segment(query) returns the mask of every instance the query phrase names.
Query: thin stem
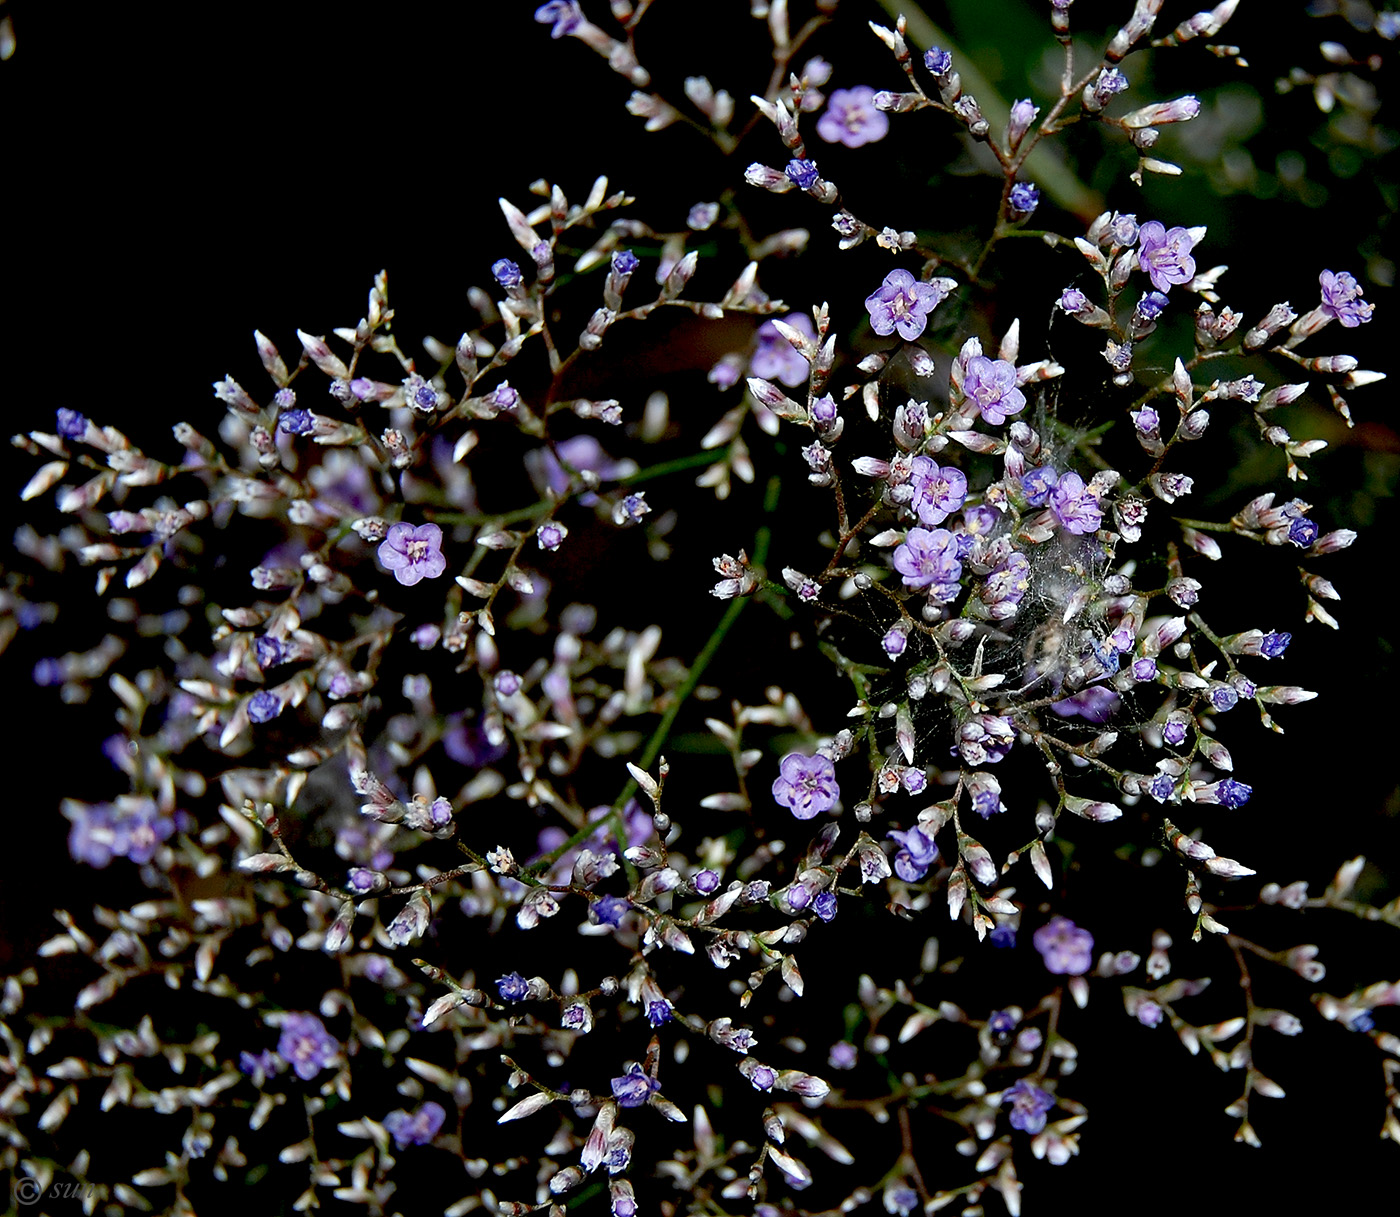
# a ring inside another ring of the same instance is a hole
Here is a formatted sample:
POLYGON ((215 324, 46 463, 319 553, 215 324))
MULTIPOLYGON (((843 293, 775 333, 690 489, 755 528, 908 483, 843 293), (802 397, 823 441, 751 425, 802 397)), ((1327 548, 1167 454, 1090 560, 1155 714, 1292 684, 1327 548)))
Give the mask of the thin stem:
MULTIPOLYGON (((690 667, 685 680, 675 692, 660 721, 647 742, 637 763, 645 771, 657 758, 683 705, 699 684, 700 679, 748 602, 747 597, 735 597, 690 667)), ((599 823, 593 820, 581 828, 552 851, 536 861, 525 873, 534 874, 546 869, 568 850, 573 848, 598 831, 599 823)), ((609 818, 622 843, 626 835, 622 830, 621 813, 638 788, 635 779, 630 777, 612 806, 609 818)), ((765 522, 756 531, 752 559, 754 566, 761 566, 766 559, 771 540, 771 529, 765 522)), ((782 481, 774 476, 767 484, 763 512, 769 516, 775 511, 782 481)))

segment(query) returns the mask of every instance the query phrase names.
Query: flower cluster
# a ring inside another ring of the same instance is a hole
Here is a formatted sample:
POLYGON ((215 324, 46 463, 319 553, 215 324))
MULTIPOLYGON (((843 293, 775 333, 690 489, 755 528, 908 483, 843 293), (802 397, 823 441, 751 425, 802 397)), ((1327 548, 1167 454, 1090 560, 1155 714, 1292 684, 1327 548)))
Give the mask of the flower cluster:
POLYGON ((1249 1096, 1278 1090, 1253 1057, 1256 1035, 1302 1029, 1298 1014, 1258 1005, 1250 967, 1305 984, 1304 1013, 1389 1049, 1394 980, 1359 979, 1349 994, 1322 994, 1321 947, 1272 938, 1284 912, 1331 910, 1381 924, 1355 858, 1316 896, 1302 879, 1247 889, 1254 867, 1221 853, 1274 811, 1268 746, 1306 719, 1304 625, 1331 625, 1336 589, 1316 568, 1357 538, 1332 522, 1342 500, 1299 468, 1323 443, 1291 434, 1379 376, 1317 341, 1368 324, 1376 308, 1353 273, 1322 270, 1310 312, 1277 303, 1249 327, 1224 303, 1223 242, 1181 201, 1147 219, 1110 209, 1083 225, 1072 167, 1034 154, 1072 122, 1111 197, 1173 167, 1151 155, 1162 127, 1196 120, 1211 97, 1183 96, 1120 112, 1131 51, 1215 39, 1230 3, 1149 37, 1158 4, 1133 5, 1086 68, 1068 0, 1050 5, 1045 35, 1065 63, 1057 92, 1015 100, 1002 124, 960 53, 911 45, 912 21, 873 29, 891 57, 882 80, 825 91, 847 65, 797 53, 836 20, 827 4, 798 32, 783 5, 754 6, 777 73, 736 98, 717 81, 643 67, 650 6, 552 0, 532 12, 551 72, 581 47, 629 82, 634 119, 765 158, 651 212, 625 189, 544 179, 500 202, 501 224, 471 259, 461 339, 406 345, 380 274, 361 318, 282 348, 256 333, 264 385, 217 381, 209 418, 176 426, 177 457, 64 404, 16 443, 41 463, 22 493, 53 533, 22 532, 1 608, 17 632, 49 624, 75 568, 105 596, 100 640, 41 660, 34 682, 67 704, 109 698, 119 731, 100 746, 108 766, 54 780, 114 785, 109 802, 62 801, 72 864, 105 869, 100 904, 68 899, 34 964, 0 986, 8 1164, 34 1179, 96 1171, 81 1140, 110 1107, 178 1121, 173 1140, 109 1195, 134 1208, 168 1186, 172 1214, 273 1158, 310 1178, 281 1208, 346 1201, 518 1212, 556 1202, 629 1217, 651 1209, 802 1214, 824 1158, 853 1171, 846 1209, 877 1195, 889 1214, 1019 1201, 1025 1156, 1068 1162, 1087 1114, 1073 1065, 1109 1038, 1169 1034, 1243 1081, 1238 1139, 1256 1138, 1249 1096), (967 232, 888 193, 861 189, 927 121, 967 141, 967 232), (1215 968, 1238 974, 1228 1015, 1197 999, 1215 968), (1220 440, 1238 471, 1223 487, 1192 454, 1220 440), (854 1154, 840 1139, 899 1127, 886 1157, 854 1154), (1056 277, 1010 275, 1032 246, 1056 277))

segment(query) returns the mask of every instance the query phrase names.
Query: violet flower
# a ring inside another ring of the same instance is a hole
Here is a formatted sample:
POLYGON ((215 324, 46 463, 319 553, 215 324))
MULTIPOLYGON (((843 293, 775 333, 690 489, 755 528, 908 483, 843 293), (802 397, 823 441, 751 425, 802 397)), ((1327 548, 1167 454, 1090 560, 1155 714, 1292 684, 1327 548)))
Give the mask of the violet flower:
POLYGON ((1094 938, 1089 932, 1076 926, 1074 922, 1062 916, 1056 916, 1048 923, 1035 931, 1032 941, 1036 949, 1042 956, 1049 972, 1060 975, 1082 975, 1091 967, 1094 938))
POLYGON ((1102 523, 1102 511, 1096 494, 1087 487, 1080 475, 1069 471, 1061 476, 1050 495, 1050 507, 1061 525, 1066 531, 1075 535, 1083 535, 1096 532, 1102 523))
POLYGON ((780 776, 772 783, 773 798, 781 805, 788 807, 796 818, 803 820, 811 819, 834 806, 840 794, 831 759, 821 755, 809 757, 797 752, 786 754, 780 763, 780 776))
POLYGON ((311 1013, 288 1013, 283 1018, 277 1051, 303 1081, 309 1081, 334 1061, 340 1050, 340 1045, 326 1030, 320 1018, 311 1013))
POLYGON ((435 1102, 424 1102, 413 1115, 402 1109, 388 1113, 383 1122, 384 1129, 394 1138, 397 1149, 401 1151, 410 1145, 425 1145, 432 1141, 442 1127, 446 1114, 442 1106, 435 1102))
POLYGON ((887 336, 897 330, 901 338, 910 341, 917 339, 926 328, 928 314, 946 297, 947 292, 940 284, 919 282, 908 270, 896 269, 886 276, 882 286, 866 298, 865 305, 870 315, 872 328, 879 336, 887 336))
POLYGON ((652 1094, 657 1093, 660 1089, 660 1082, 646 1074, 641 1065, 634 1062, 630 1065, 626 1074, 612 1078, 610 1083, 613 1096, 621 1107, 634 1108, 645 1104, 652 1094))
MULTIPOLYGON (((759 327, 756 337, 756 347, 750 361, 750 374, 771 381, 775 380, 791 388, 806 384, 809 377, 810 364, 779 332, 770 320, 759 327)), ((792 313, 781 319, 785 324, 799 331, 809 338, 815 340, 816 334, 810 317, 802 313, 792 313)))
POLYGON ((906 587, 914 591, 928 589, 931 595, 943 602, 955 597, 958 580, 962 572, 962 566, 957 557, 957 545, 954 537, 947 529, 930 530, 915 528, 909 531, 904 542, 895 551, 891 560, 895 570, 900 573, 906 587))
POLYGON ((911 504, 923 524, 932 525, 942 524, 949 515, 961 508, 966 499, 968 487, 966 476, 954 466, 938 466, 929 456, 914 457, 910 480, 914 487, 914 496, 911 504))
POLYGON ((382 565, 392 571, 400 584, 411 587, 425 578, 437 578, 446 571, 446 557, 441 553, 442 531, 438 525, 430 523, 415 526, 402 522, 391 525, 385 539, 378 548, 377 555, 382 565))
POLYGON ((1001 1104, 1010 1103, 1012 1107, 1009 1122, 1013 1128, 1021 1130, 1033 1135, 1040 1133, 1046 1125, 1046 1113, 1055 1106, 1055 1100, 1049 1093, 1023 1078, 1002 1094, 1001 1104))
POLYGON ((983 420, 993 426, 1002 425, 1008 415, 1019 414, 1025 405, 1025 396, 1017 386, 1016 366, 1005 360, 993 360, 981 355, 974 355, 969 359, 964 384, 964 391, 971 402, 977 406, 983 420))
POLYGON ((1138 258, 1140 267, 1149 277, 1155 289, 1164 293, 1169 292, 1171 286, 1188 283, 1196 274, 1196 263, 1190 252, 1194 243, 1189 231, 1183 227, 1174 227, 1169 230, 1160 222, 1154 220, 1143 224, 1139 231, 1139 247, 1138 258))
POLYGON ((1335 273, 1324 269, 1319 278, 1322 298, 1320 309, 1326 315, 1339 321, 1345 328, 1353 328, 1370 321, 1375 306, 1371 303, 1364 302, 1359 298, 1365 293, 1354 277, 1348 272, 1335 273))
POLYGON ((905 882, 917 882, 923 879, 930 868, 936 864, 939 858, 939 850, 933 837, 920 826, 916 825, 907 830, 893 830, 886 835, 901 844, 903 848, 897 853, 894 862, 895 873, 905 882))
POLYGON ((889 122, 887 115, 873 106, 875 91, 866 85, 849 89, 836 89, 831 93, 826 110, 817 123, 817 134, 828 143, 840 143, 850 149, 883 139, 888 132, 889 122))

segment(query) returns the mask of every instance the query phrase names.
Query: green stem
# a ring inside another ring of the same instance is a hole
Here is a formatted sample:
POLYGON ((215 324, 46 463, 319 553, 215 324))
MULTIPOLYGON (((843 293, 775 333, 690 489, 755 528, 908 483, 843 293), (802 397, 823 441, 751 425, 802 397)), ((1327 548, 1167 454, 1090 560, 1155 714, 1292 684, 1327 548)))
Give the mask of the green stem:
MULTIPOLYGON (((555 500, 540 499, 531 504, 503 513, 486 515, 477 513, 437 511, 430 509, 426 513, 432 521, 443 524, 463 524, 477 526, 492 524, 503 526, 531 518, 554 507, 555 500)), ((629 485, 669 475, 702 465, 712 464, 727 459, 729 450, 727 446, 715 449, 705 450, 648 467, 615 479, 617 485, 629 485)))
MULTIPOLYGON (((683 705, 698 685, 705 671, 748 602, 748 597, 736 597, 728 606, 724 614, 690 667, 685 680, 676 691, 646 745, 637 764, 645 771, 657 758, 683 705)), ((534 874, 546 869, 568 850, 576 847, 598 830, 599 822, 593 821, 586 824, 552 851, 534 863, 526 873, 534 874)), ((621 846, 625 847, 625 832, 622 827, 621 812, 637 790, 637 782, 630 777, 612 806, 610 820, 621 846)), ((751 565, 761 566, 766 559, 771 540, 771 530, 765 522, 756 531, 751 565)), ((775 512, 781 481, 775 476, 767 484, 763 509, 766 516, 775 512)))

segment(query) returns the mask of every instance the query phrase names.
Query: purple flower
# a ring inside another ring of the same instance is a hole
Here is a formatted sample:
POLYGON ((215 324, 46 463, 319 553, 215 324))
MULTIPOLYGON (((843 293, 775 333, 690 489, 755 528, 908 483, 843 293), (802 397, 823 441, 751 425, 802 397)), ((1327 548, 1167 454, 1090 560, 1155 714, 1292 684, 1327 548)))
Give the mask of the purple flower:
POLYGON ((1013 149, 1018 146, 1040 111, 1029 99, 1021 99, 1012 104, 1009 116, 1007 132, 1008 142, 1013 149))
POLYGON ((660 1090, 660 1082, 646 1074, 640 1065, 634 1062, 629 1067, 626 1074, 611 1079, 611 1088, 613 1096, 621 1107, 628 1108, 638 1107, 646 1103, 650 1096, 660 1090))
POLYGON ((410 406, 421 411, 431 411, 436 408, 438 399, 437 393, 433 386, 420 376, 414 375, 406 379, 404 384, 410 406))
POLYGON ((1122 72, 1115 68, 1109 67, 1101 70, 1093 85, 1093 97, 1098 109, 1102 109, 1111 97, 1123 91, 1129 87, 1129 82, 1122 72))
POLYGON ((1135 314, 1145 321, 1154 321, 1161 316, 1169 302, 1168 298, 1163 292, 1151 291, 1146 294, 1140 299, 1135 307, 1135 314))
POLYGON ((714 870, 704 869, 697 873, 693 878, 694 887, 699 894, 707 896, 713 894, 718 888, 720 881, 720 877, 714 870))
POLYGON ((795 185, 804 190, 808 189, 817 182, 819 175, 816 163, 807 159, 791 159, 786 167, 785 172, 786 177, 795 185))
POLYGON ((927 872, 939 860, 939 851, 933 836, 925 831, 921 826, 917 825, 907 830, 892 830, 886 836, 899 842, 904 847, 895 855, 894 868, 897 875, 906 882, 918 882, 926 876, 927 872))
POLYGON ((1050 497, 1050 506, 1062 527, 1073 535, 1083 535, 1095 532, 1102 524, 1102 513, 1097 496, 1076 472, 1068 472, 1060 478, 1050 497))
POLYGON ((669 1001, 663 998, 648 1002, 646 1008, 646 1015, 648 1023, 653 1027, 659 1027, 673 1018, 672 1007, 669 1001))
POLYGON ((1216 792, 1217 798, 1220 804, 1228 809, 1237 809, 1245 804, 1252 794, 1252 787, 1228 777, 1217 784, 1216 792))
POLYGON ((987 1024, 989 1032, 1001 1042, 1006 1042, 1018 1024, 1018 1018, 1007 1010, 998 1010, 990 1013, 987 1024))
POLYGON ((806 756, 795 752, 785 755, 780 763, 780 776, 773 782, 772 791, 775 801, 789 808, 797 819, 806 820, 831 809, 839 798, 840 792, 831 760, 822 755, 806 756))
POLYGON ((1023 1078, 1019 1080, 1003 1094, 1001 1102, 1013 1105, 1008 1121, 1012 1127, 1033 1135, 1041 1132, 1046 1124, 1046 1115, 1055 1105, 1055 1100, 1050 1094, 1023 1078))
POLYGON ((314 417, 311 411, 303 409, 294 409, 285 411, 279 415, 277 423, 278 429, 285 433, 293 435, 306 435, 312 433, 315 427, 314 417))
POLYGON ((1262 637, 1260 652, 1263 658, 1270 659, 1281 657, 1291 641, 1292 635, 1286 632, 1271 632, 1262 637))
POLYGON ((612 896, 605 896, 593 903, 589 910, 590 920, 597 924, 605 924, 615 927, 620 926, 623 916, 628 912, 630 905, 626 899, 612 896))
POLYGON ((1089 311, 1092 307, 1091 303, 1087 297, 1081 290, 1072 287, 1064 289, 1057 303, 1062 310, 1071 315, 1076 315, 1089 311))
MULTIPOLYGON (((779 332, 771 320, 759 327, 756 337, 757 344, 750 361, 750 372, 754 376, 769 380, 776 380, 790 388, 808 383, 810 364, 779 332)), ((794 313, 782 318, 783 322, 811 339, 817 338, 810 316, 800 313, 794 313)))
POLYGON ((254 647, 256 660, 260 669, 265 670, 279 665, 286 660, 286 647, 282 641, 270 635, 263 634, 255 640, 254 647))
POLYGON ((1042 956, 1048 972, 1061 975, 1081 975, 1089 969, 1092 961, 1093 937, 1088 931, 1079 928, 1071 920, 1057 915, 1048 923, 1035 931, 1032 941, 1036 949, 1042 956))
POLYGON ((1011 188, 1008 198, 1008 205, 1013 217, 1017 218, 1027 216, 1034 211, 1038 204, 1040 195, 1038 188, 1031 183, 1017 182, 1011 188))
POLYGON ((1160 425, 1160 418, 1156 410, 1149 406, 1145 406, 1138 410, 1129 412, 1135 428, 1138 432, 1144 435, 1151 435, 1158 432, 1160 425))
POLYGON ((241 1052, 239 1058, 239 1068, 241 1072, 254 1077, 255 1083, 259 1085, 267 1078, 279 1073, 286 1067, 282 1059, 269 1049, 255 1055, 246 1051, 241 1052))
POLYGON ((1150 1000, 1142 1000, 1137 1006, 1135 1014, 1138 1021, 1144 1026, 1154 1028, 1160 1024, 1164 1016, 1163 1008, 1155 1002, 1150 1000))
POLYGON ((1169 292, 1171 286, 1188 283, 1195 275, 1196 263, 1190 252, 1194 243, 1188 229, 1177 227, 1167 230, 1161 222, 1153 220, 1143 224, 1139 232, 1139 265, 1149 277, 1155 289, 1164 293, 1169 292))
POLYGON ((113 857, 126 857, 140 866, 150 862, 161 844, 175 832, 176 826, 172 818, 162 813, 153 799, 123 799, 120 805, 102 804, 90 807, 75 803, 64 808, 64 815, 73 823, 67 843, 73 859, 100 869, 108 865, 113 857))
MULTIPOLYGON (((566 465, 575 471, 596 473, 601 480, 610 481, 636 472, 636 463, 628 459, 613 460, 592 435, 580 434, 559 442, 554 449, 542 448, 527 453, 523 460, 532 481, 542 493, 552 493, 561 499, 569 492, 572 475, 564 469, 566 465)), ((582 494, 578 501, 586 507, 598 501, 594 495, 582 494)))
POLYGON ((970 507, 963 511, 962 526, 968 536, 991 536, 997 529, 997 524, 1001 519, 994 507, 970 507))
POLYGON ((952 68, 952 57, 951 53, 935 46, 926 51, 924 57, 924 62, 927 69, 936 76, 945 76, 952 68))
POLYGON ((1163 738, 1166 743, 1174 747, 1180 746, 1185 740, 1187 733, 1187 722, 1177 719, 1172 719, 1166 723, 1163 729, 1163 738))
POLYGON ((1057 471, 1052 466, 1043 466, 1026 472, 1019 480, 1028 505, 1034 507, 1044 507, 1059 478, 1057 471))
POLYGON ((374 891, 381 883, 383 876, 378 872, 368 868, 359 867, 348 870, 347 885, 351 891, 363 895, 374 891))
POLYGON ((1016 930, 1009 924, 1004 922, 995 926, 988 936, 989 943, 996 949, 1011 949, 1015 947, 1017 939, 1016 930))
POLYGON ((1016 370, 1013 364, 1004 360, 993 360, 981 355, 974 355, 969 359, 964 384, 964 393, 977 406, 984 421, 993 426, 1002 424, 1008 415, 1020 413, 1025 404, 1024 394, 1016 385, 1016 370))
POLYGON ((476 719, 463 714, 449 716, 442 740, 444 750, 452 761, 472 769, 478 769, 491 764, 505 755, 507 748, 506 741, 494 744, 487 738, 476 719))
POLYGON ((401 1151, 410 1145, 425 1145, 432 1141, 442 1127, 446 1114, 442 1106, 435 1102, 429 1101, 424 1103, 412 1115, 402 1108, 388 1114, 383 1121, 384 1128, 394 1139, 397 1148, 401 1151))
POLYGON ((993 815, 1005 811, 1005 807, 1001 800, 1001 787, 999 781, 989 774, 973 773, 968 782, 968 792, 972 808, 984 819, 988 819, 993 815))
POLYGON ((625 495, 613 508, 613 522, 619 526, 629 526, 640 522, 645 515, 651 513, 651 508, 645 499, 645 492, 638 492, 625 495))
POLYGON ((880 140, 888 133, 889 121, 885 113, 875 108, 873 102, 874 90, 866 85, 849 89, 836 89, 831 93, 827 108, 817 123, 817 134, 828 143, 840 143, 851 149, 880 140))
POLYGON ((956 737, 956 747, 963 760, 970 766, 978 766, 987 763, 999 763, 1007 754, 1015 742, 1016 734, 1009 718, 983 713, 973 715, 959 726, 956 737))
POLYGON ((833 1069, 840 1070, 848 1070, 854 1067, 857 1061, 858 1051, 854 1045, 845 1041, 837 1041, 831 1045, 828 1055, 828 1066, 833 1069))
POLYGON ((1239 696, 1236 690, 1227 684, 1218 684, 1212 686, 1207 692, 1207 699, 1213 708, 1218 712, 1223 713, 1233 709, 1238 702, 1239 696))
POLYGON ((491 273, 500 286, 508 288, 519 286, 523 281, 523 276, 519 265, 511 260, 502 258, 493 263, 491 267, 491 273))
POLYGON ((1155 679, 1157 672, 1157 664, 1155 658, 1149 657, 1144 657, 1134 660, 1131 666, 1132 677, 1137 681, 1146 681, 1155 679))
POLYGON ((519 393, 507 381, 503 381, 484 399, 498 410, 511 411, 515 410, 519 404, 519 393))
POLYGON ((1339 321, 1345 328, 1353 328, 1370 321, 1375 306, 1360 299, 1364 292, 1353 276, 1348 272, 1335 273, 1325 269, 1320 276, 1322 302, 1320 308, 1324 314, 1339 321))
POLYGON ((882 648, 890 658, 896 658, 906 650, 908 635, 908 630, 899 626, 895 626, 890 629, 882 639, 882 648))
POLYGON ((377 556, 383 566, 392 571, 400 584, 411 587, 425 578, 441 577, 446 568, 446 557, 441 553, 442 531, 437 524, 427 523, 417 526, 401 522, 390 526, 385 539, 378 547, 377 556))
POLYGON ((340 1050, 340 1045, 326 1030, 320 1018, 310 1013, 287 1013, 283 1018, 277 1051, 303 1081, 309 1081, 334 1061, 340 1050))
POLYGON ((835 893, 828 890, 818 894, 813 904, 813 910, 823 922, 830 922, 836 916, 838 901, 835 893))
POLYGON ((908 270, 896 269, 886 276, 881 287, 865 299, 865 305, 870 315, 872 328, 878 335, 887 336, 896 331, 905 340, 912 341, 918 338, 926 327, 928 314, 946 297, 946 291, 939 284, 919 282, 908 270))
POLYGON ((555 521, 547 521, 539 526, 536 535, 539 549, 553 552, 559 549, 567 535, 568 530, 565 526, 555 521))
POLYGON ((66 408, 59 408, 56 413, 56 428, 59 435, 66 439, 80 439, 85 434, 89 424, 87 418, 78 411, 66 408))
POLYGON ((574 33, 585 20, 584 16, 576 0, 550 0, 535 10, 534 21, 543 24, 552 24, 551 37, 555 39, 574 33))
POLYGON ((777 1076, 772 1068, 764 1065, 757 1065, 749 1075, 749 1080, 755 1089, 761 1091, 770 1091, 775 1083, 777 1076))
POLYGON ((904 1179, 890 1180, 886 1186, 882 1199, 883 1206, 890 1217, 908 1217, 919 1205, 919 1197, 917 1191, 904 1179))
POLYGON ((529 989, 528 982, 517 972, 513 972, 497 979, 496 983, 501 1000, 506 1002, 513 1003, 523 1000, 528 994, 529 989))
POLYGON ((630 249, 628 250, 619 250, 613 253, 611 261, 611 266, 614 273, 623 276, 632 274, 639 267, 640 261, 630 249))
POLYGON ((954 466, 939 466, 930 457, 918 456, 913 459, 910 481, 915 491, 911 504, 923 524, 930 525, 942 524, 950 514, 961 508, 966 498, 968 486, 966 476, 954 466))
POLYGON ((1287 535, 1288 541, 1298 547, 1305 548, 1313 544, 1320 531, 1318 525, 1313 521, 1301 514, 1290 520, 1287 535))
POLYGON ((247 706, 248 717, 251 722, 260 724, 268 721, 280 715, 284 707, 282 701, 277 695, 266 690, 262 690, 254 694, 249 700, 247 706))
POLYGON ((1098 724, 1106 722, 1118 706, 1120 698, 1113 690, 1101 685, 1097 685, 1085 689, 1075 695, 1052 703, 1051 708, 1056 714, 1066 718, 1079 716, 1090 722, 1098 724))
POLYGON ((957 547, 955 539, 949 531, 941 528, 932 530, 914 528, 909 530, 904 543, 897 547, 891 559, 894 569, 901 574, 905 586, 912 590, 929 589, 931 596, 945 603, 955 598, 962 567, 957 557, 957 547))
POLYGON ((111 805, 105 804, 89 807, 67 803, 62 813, 72 822, 67 845, 74 861, 83 862, 98 869, 105 868, 116 854, 114 847, 116 838, 111 805))

